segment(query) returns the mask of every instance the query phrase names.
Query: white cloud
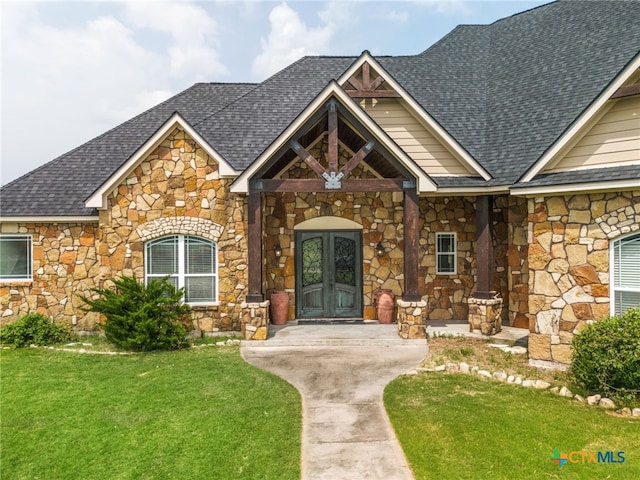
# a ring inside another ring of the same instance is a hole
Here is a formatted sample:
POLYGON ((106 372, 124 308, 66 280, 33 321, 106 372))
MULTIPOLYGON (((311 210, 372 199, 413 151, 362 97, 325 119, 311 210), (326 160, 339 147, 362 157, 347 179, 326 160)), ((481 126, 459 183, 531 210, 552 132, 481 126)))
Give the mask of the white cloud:
POLYGON ((468 6, 466 0, 415 0, 415 3, 421 6, 440 14, 454 15, 461 14, 465 15, 471 13, 471 10, 468 6))
POLYGON ((167 52, 170 60, 170 74, 176 77, 191 77, 193 81, 201 81, 210 79, 212 75, 220 76, 229 74, 229 70, 220 60, 219 55, 218 26, 216 22, 204 9, 197 5, 185 2, 133 2, 126 3, 126 16, 133 26, 171 35, 172 43, 167 52))
POLYGON ((402 23, 406 23, 409 19, 409 14, 405 11, 387 10, 380 15, 389 22, 402 23))
POLYGON ((306 55, 318 55, 328 51, 330 41, 335 30, 334 24, 326 24, 320 27, 312 28, 307 26, 300 18, 298 14, 284 2, 273 8, 269 16, 271 30, 267 39, 261 39, 262 52, 253 60, 253 73, 262 76, 268 76, 306 55))
MULTIPOLYGON (((2 147, 0 183, 4 184, 14 178, 79 145, 169 97, 175 85, 182 87, 204 78, 210 81, 213 70, 218 75, 227 70, 218 60, 215 47, 215 23, 200 9, 184 3, 177 8, 170 4, 159 4, 167 8, 164 18, 158 16, 162 9, 151 4, 144 21, 132 22, 128 15, 118 18, 118 9, 123 4, 113 4, 106 14, 92 18, 85 15, 81 21, 68 22, 58 20, 77 5, 63 2, 54 16, 48 10, 46 20, 41 15, 43 4, 26 2, 2 2, 2 147), (153 28, 160 33, 154 38, 167 46, 166 52, 154 50, 155 45, 144 45, 135 27, 141 24, 170 26, 153 28)), ((130 13, 141 7, 134 3, 125 6, 130 13)))

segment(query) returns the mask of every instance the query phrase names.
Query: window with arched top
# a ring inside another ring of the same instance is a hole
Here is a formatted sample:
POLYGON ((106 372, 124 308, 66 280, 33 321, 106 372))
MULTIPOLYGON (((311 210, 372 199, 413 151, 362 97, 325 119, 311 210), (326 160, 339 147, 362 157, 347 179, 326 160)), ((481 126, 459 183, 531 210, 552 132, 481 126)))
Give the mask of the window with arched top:
POLYGON ((161 278, 168 277, 175 287, 185 289, 185 302, 189 304, 217 304, 217 290, 218 286, 217 275, 217 247, 215 243, 209 240, 198 237, 186 235, 172 235, 159 238, 146 243, 145 252, 145 277, 147 282, 153 278, 161 278))
POLYGON ((626 310, 636 307, 640 307, 640 233, 622 238, 613 242, 613 246, 611 267, 612 279, 611 283, 612 289, 612 314, 617 315, 623 314, 626 310))

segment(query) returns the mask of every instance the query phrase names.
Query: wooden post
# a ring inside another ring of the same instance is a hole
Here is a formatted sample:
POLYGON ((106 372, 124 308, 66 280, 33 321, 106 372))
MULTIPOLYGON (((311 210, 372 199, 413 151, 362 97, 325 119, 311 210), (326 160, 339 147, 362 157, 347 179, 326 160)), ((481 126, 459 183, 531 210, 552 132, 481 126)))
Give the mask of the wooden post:
POLYGON ((419 250, 419 228, 418 224, 419 214, 419 201, 416 189, 414 188, 404 189, 404 281, 405 287, 403 297, 403 301, 420 301, 422 298, 418 290, 419 250))
POLYGON ((263 249, 262 240, 262 198, 261 191, 250 188, 248 199, 248 283, 249 291, 246 301, 249 303, 264 302, 264 296, 262 290, 262 253, 263 249))
POLYGON ((338 168, 338 122, 337 105, 333 102, 328 105, 328 156, 329 172, 337 172, 338 168))
POLYGON ((496 292, 493 289, 493 277, 495 269, 492 236, 492 211, 493 197, 489 195, 481 195, 476 198, 476 251, 477 281, 475 298, 488 299, 494 297, 496 292))

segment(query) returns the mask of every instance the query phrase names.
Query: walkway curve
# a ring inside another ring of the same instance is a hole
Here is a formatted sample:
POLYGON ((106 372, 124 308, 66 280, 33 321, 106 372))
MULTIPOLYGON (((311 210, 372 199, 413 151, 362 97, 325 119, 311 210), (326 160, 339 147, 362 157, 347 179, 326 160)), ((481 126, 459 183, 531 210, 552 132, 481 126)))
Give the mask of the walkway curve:
POLYGON ((282 377, 296 387, 301 392, 303 416, 302 441, 302 480, 361 480, 370 479, 401 480, 414 478, 386 414, 382 401, 383 389, 394 378, 418 366, 427 354, 426 340, 403 340, 389 337, 389 329, 384 329, 384 338, 370 333, 387 326, 364 326, 355 327, 333 326, 315 327, 323 332, 323 345, 318 345, 318 338, 309 331, 309 345, 305 345, 298 333, 290 342, 276 341, 269 345, 269 340, 258 345, 253 342, 242 342, 241 354, 248 363, 282 377))

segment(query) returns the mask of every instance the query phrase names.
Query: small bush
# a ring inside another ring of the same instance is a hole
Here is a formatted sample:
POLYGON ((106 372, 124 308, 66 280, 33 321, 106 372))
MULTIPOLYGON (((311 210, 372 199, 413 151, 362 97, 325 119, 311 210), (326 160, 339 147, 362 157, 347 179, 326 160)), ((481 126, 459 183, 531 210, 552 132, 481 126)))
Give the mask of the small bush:
POLYGON ((576 383, 593 393, 599 393, 612 397, 623 399, 629 399, 640 398, 640 309, 633 309, 628 311, 622 316, 605 319, 586 326, 582 331, 573 337, 573 357, 570 373, 576 383))
POLYGON ((50 318, 38 313, 29 313, 13 323, 6 326, 0 330, 0 343, 17 347, 26 347, 31 345, 44 346, 76 340, 76 336, 69 328, 54 324, 50 318))
POLYGON ((91 290, 100 296, 96 299, 90 299, 81 295, 82 300, 89 306, 84 310, 102 313, 106 319, 103 326, 106 338, 119 348, 136 351, 164 350, 179 349, 189 345, 186 336, 189 325, 187 315, 189 307, 181 303, 184 292, 182 289, 178 290, 166 279, 153 279, 145 285, 132 277, 124 277, 114 280, 114 288, 96 289, 91 290))

